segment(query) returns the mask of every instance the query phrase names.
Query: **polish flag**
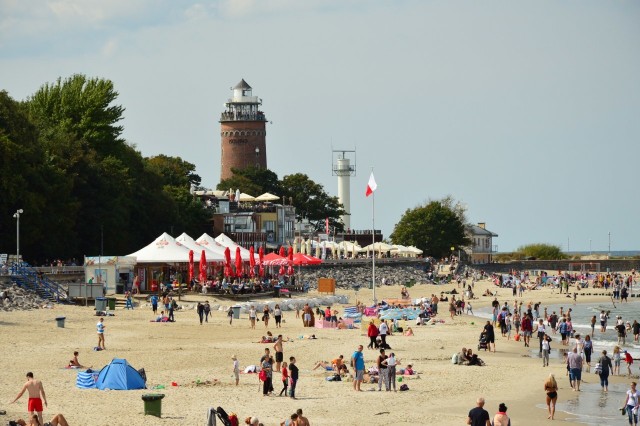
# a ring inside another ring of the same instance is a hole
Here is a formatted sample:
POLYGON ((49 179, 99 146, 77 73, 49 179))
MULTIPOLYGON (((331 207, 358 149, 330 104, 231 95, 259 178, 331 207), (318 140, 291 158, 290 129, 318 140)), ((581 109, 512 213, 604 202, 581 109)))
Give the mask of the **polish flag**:
POLYGON ((366 197, 370 196, 377 188, 377 184, 376 184, 374 176, 372 171, 370 176, 366 190, 366 194, 365 192, 366 197))

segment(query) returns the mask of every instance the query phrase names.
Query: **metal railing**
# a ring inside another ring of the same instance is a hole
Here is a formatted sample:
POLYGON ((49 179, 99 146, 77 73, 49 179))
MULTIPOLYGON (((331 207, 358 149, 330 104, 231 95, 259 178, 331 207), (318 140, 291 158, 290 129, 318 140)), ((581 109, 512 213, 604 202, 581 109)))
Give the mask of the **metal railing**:
POLYGON ((13 264, 10 268, 10 276, 12 281, 21 287, 34 292, 43 298, 51 301, 55 301, 59 303, 70 303, 68 295, 60 285, 46 277, 43 273, 38 271, 25 262, 13 264))

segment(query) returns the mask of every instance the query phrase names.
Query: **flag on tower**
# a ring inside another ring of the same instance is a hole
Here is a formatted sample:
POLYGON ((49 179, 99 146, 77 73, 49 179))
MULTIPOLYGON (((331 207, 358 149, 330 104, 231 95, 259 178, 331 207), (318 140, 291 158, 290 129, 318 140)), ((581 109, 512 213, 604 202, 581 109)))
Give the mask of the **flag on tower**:
POLYGON ((366 190, 366 194, 365 192, 366 197, 370 196, 377 188, 377 184, 376 184, 374 176, 372 171, 370 176, 366 190))
POLYGON ((330 233, 329 220, 328 216, 325 220, 325 231, 328 236, 330 233))

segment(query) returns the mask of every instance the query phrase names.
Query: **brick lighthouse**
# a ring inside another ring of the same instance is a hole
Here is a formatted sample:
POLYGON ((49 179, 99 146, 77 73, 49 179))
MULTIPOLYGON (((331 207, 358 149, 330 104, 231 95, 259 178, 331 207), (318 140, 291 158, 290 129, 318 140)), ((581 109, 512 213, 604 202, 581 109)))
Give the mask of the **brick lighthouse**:
POLYGON ((233 89, 233 96, 225 104, 226 110, 222 112, 220 120, 221 126, 221 180, 233 176, 231 168, 244 169, 252 166, 267 168, 266 151, 266 119, 264 113, 258 109, 263 101, 256 96, 252 96, 252 88, 243 78, 233 89))

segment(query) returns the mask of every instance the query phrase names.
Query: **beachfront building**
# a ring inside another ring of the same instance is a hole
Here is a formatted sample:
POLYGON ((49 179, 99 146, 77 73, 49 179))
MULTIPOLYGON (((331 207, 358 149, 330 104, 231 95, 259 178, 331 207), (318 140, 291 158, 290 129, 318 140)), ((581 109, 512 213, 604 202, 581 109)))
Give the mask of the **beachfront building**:
POLYGON ((486 229, 486 225, 483 221, 475 225, 468 225, 467 230, 468 236, 472 243, 465 251, 469 260, 473 264, 478 264, 491 263, 493 260, 493 254, 495 253, 493 243, 493 238, 498 236, 498 235, 486 229))
POLYGON ((247 248, 253 245, 255 247, 276 248, 282 245, 288 245, 293 242, 296 222, 295 207, 291 205, 273 203, 279 198, 274 196, 272 201, 261 201, 259 197, 255 198, 245 194, 238 196, 232 192, 224 191, 195 191, 194 195, 201 199, 206 209, 211 212, 212 235, 226 234, 241 246, 247 248))
POLYGON ((221 126, 221 180, 229 178, 233 175, 232 169, 243 169, 253 166, 267 169, 266 142, 266 124, 267 120, 264 113, 260 109, 263 100, 252 94, 252 88, 243 78, 233 89, 233 95, 225 104, 226 109, 221 114, 220 120, 221 126))

